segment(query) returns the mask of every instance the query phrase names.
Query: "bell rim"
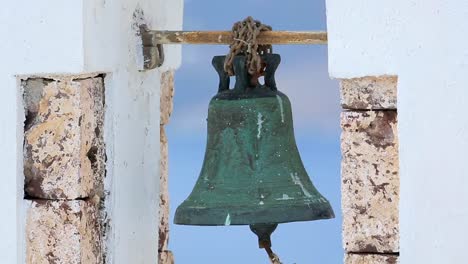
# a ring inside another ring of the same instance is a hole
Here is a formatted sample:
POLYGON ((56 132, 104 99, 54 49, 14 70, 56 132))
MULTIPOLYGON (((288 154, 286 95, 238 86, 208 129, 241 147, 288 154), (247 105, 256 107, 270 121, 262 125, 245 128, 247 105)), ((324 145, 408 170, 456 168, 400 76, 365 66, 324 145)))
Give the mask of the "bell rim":
POLYGON ((224 207, 198 208, 192 207, 184 207, 183 204, 177 208, 174 219, 174 224, 181 225, 210 226, 248 225, 256 224, 273 223, 279 224, 283 223, 309 221, 332 219, 335 218, 334 211, 328 202, 326 203, 308 204, 289 206, 283 206, 263 208, 257 208, 245 207, 235 210, 224 207))

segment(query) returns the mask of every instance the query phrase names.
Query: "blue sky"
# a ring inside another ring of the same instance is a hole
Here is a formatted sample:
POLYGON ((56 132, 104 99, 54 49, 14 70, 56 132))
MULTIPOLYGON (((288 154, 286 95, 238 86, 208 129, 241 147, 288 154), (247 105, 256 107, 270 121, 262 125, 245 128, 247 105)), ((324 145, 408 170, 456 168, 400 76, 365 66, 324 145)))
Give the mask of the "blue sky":
MULTIPOLYGON (((331 220, 281 224, 272 236, 274 250, 281 258, 284 264, 333 264, 342 263, 343 254, 341 240, 339 118, 339 93, 337 81, 329 79, 327 71, 327 51, 325 46, 294 46, 275 46, 274 51, 282 55, 282 62, 277 73, 278 88, 289 96, 292 103, 296 138, 303 162, 313 182, 320 192, 330 200, 337 217, 331 220)), ((204 154, 206 141, 206 119, 208 103, 217 90, 218 81, 216 72, 211 67, 212 56, 227 54, 228 46, 185 46, 183 48, 183 59, 182 66, 176 73, 175 108, 166 132, 169 138, 171 222, 176 208, 188 195, 192 189, 200 171, 204 154)), ((326 30, 325 1, 296 0, 292 1, 260 0, 219 1, 211 0, 185 0, 184 30, 226 30, 231 28, 233 23, 250 15, 277 30, 326 30)), ((174 252, 177 264, 207 264, 270 263, 263 250, 258 249, 256 237, 247 226, 233 227, 212 227, 180 226, 171 224, 170 249, 174 252)))

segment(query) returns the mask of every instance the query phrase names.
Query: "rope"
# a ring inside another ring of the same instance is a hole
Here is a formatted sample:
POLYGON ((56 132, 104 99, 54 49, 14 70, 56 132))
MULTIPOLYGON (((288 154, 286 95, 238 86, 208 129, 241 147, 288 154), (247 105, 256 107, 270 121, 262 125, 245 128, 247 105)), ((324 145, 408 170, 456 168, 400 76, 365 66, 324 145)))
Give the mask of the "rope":
POLYGON ((235 75, 233 69, 233 65, 232 65, 234 57, 239 54, 247 56, 246 61, 248 72, 252 75, 261 75, 265 69, 260 55, 272 52, 272 45, 259 45, 257 42, 257 38, 260 33, 264 31, 271 31, 272 29, 270 26, 262 24, 259 20, 255 20, 250 16, 242 21, 237 22, 233 25, 232 32, 233 41, 230 46, 230 50, 226 58, 224 66, 224 70, 231 76, 235 75))
POLYGON ((277 255, 274 253, 273 252, 270 247, 266 247, 265 249, 270 259, 271 263, 272 264, 282 264, 282 263, 277 255))

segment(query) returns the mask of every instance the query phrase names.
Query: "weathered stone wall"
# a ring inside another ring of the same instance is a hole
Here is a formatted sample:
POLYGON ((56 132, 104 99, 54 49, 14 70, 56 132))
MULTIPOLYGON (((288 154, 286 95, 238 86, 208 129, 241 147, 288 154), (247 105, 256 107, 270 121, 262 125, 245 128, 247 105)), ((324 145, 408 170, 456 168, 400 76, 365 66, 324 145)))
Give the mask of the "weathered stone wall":
POLYGON ((71 200, 81 198, 91 197, 98 193, 102 193, 102 176, 104 168, 104 152, 102 134, 104 110, 103 99, 104 94, 102 77, 79 80, 28 79, 24 83, 24 96, 26 112, 24 154, 25 191, 27 196, 35 198, 48 199, 64 199, 71 200))
POLYGON ((101 236, 101 230, 99 222, 99 213, 96 206, 92 201, 75 200, 70 201, 62 200, 36 200, 31 203, 28 211, 26 224, 27 244, 26 263, 43 264, 53 263, 62 264, 82 264, 103 263, 101 236))
POLYGON ((341 118, 342 135, 341 139, 342 161, 342 201, 343 223, 343 242, 346 254, 345 259, 345 264, 397 263, 399 251, 399 175, 397 117, 396 104, 397 78, 384 76, 341 80, 341 99, 343 110, 341 118))
POLYGON ((354 254, 350 253, 352 254, 346 254, 345 259, 345 263, 348 264, 394 264, 398 263, 398 256, 394 255, 376 254, 354 254))
POLYGON ((100 215, 100 203, 103 198, 103 179, 105 175, 105 149, 103 139, 104 111, 104 85, 102 76, 88 77, 69 77, 64 76, 55 78, 30 78, 22 82, 24 106, 26 115, 24 141, 24 150, 25 198, 31 200, 26 216, 26 263, 88 264, 103 263, 102 238, 100 215))
POLYGON ((168 181, 168 140, 166 135, 164 126, 168 124, 173 108, 174 82, 174 71, 167 71, 162 74, 161 79, 161 98, 160 105, 161 109, 160 130, 160 146, 161 150, 160 169, 160 188, 159 233, 159 245, 158 249, 159 257, 159 264, 174 264, 174 258, 172 252, 168 250, 169 236, 169 204, 168 181))

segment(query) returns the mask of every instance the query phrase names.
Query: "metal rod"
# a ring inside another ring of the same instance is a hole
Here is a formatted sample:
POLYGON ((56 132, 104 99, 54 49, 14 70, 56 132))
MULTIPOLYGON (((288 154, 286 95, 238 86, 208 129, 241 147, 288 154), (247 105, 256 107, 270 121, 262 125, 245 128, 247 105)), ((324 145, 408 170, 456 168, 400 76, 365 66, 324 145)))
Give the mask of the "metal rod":
MULTIPOLYGON (((231 31, 163 31, 149 30, 142 32, 143 46, 154 47, 160 44, 208 44, 217 45, 230 44, 232 41, 231 31)), ((300 44, 304 45, 327 44, 327 33, 319 31, 269 31, 260 33, 257 40, 259 44, 300 44)))

